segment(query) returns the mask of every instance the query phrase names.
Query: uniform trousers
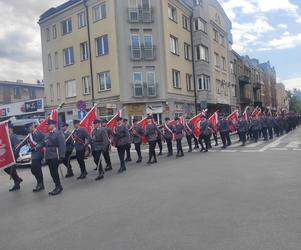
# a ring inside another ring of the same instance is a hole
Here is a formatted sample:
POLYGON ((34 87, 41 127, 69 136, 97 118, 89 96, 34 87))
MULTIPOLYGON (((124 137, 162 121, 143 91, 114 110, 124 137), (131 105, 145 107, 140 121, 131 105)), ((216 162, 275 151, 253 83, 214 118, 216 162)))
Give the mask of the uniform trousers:
POLYGON ((50 174, 56 187, 61 187, 60 179, 58 170, 59 164, 59 160, 57 159, 47 159, 47 163, 49 167, 50 174))
POLYGON ((226 132, 220 132, 220 134, 222 141, 224 147, 228 145, 228 146, 232 144, 231 143, 230 135, 229 131, 224 131, 226 132))
POLYGON ((41 159, 32 159, 31 169, 31 173, 33 174, 36 179, 38 184, 43 184, 43 177, 42 166, 41 159))
POLYGON ((126 145, 126 160, 129 160, 127 161, 131 160, 131 155, 130 151, 131 147, 131 144, 130 143, 126 145))
POLYGON ((192 151, 192 135, 187 134, 186 137, 189 148, 189 151, 192 151))
POLYGON ((182 147, 182 139, 176 139, 177 149, 177 155, 184 155, 182 147))
POLYGON ((80 169, 82 174, 87 174, 86 167, 84 159, 85 157, 85 149, 80 150, 76 151, 76 158, 78 163, 80 167, 80 169))
POLYGON ((72 151, 66 151, 64 161, 63 159, 63 163, 66 167, 66 168, 71 170, 72 168, 70 161, 71 159, 72 151))
POLYGON ((273 128, 272 127, 268 127, 268 132, 270 140, 271 139, 273 139, 273 128))
POLYGON ((168 155, 171 155, 169 156, 173 155, 172 140, 172 138, 165 138, 167 145, 168 151, 168 155))
POLYGON ((162 140, 163 139, 159 138, 158 137, 157 142, 159 148, 159 152, 162 153, 162 140))
POLYGON ((110 156, 109 149, 110 151, 110 145, 106 150, 102 152, 102 153, 104 157, 104 161, 105 160, 107 166, 111 167, 112 166, 110 156))
POLYGON ((263 127, 262 129, 262 133, 264 140, 267 140, 268 139, 267 132, 267 127, 263 127))
POLYGON ((258 140, 258 134, 259 130, 255 129, 252 129, 252 133, 254 141, 257 142, 258 140))
POLYGON ((246 132, 245 131, 242 131, 238 132, 238 133, 240 141, 244 144, 246 143, 246 132))
POLYGON ((157 141, 149 141, 149 161, 153 160, 152 159, 153 157, 156 162, 157 158, 156 160, 156 154, 155 150, 157 141))
POLYGON ((210 147, 210 135, 201 134, 199 138, 199 142, 203 151, 204 150, 206 149, 207 151, 210 147), (203 142, 203 140, 205 144, 205 148, 203 142))
POLYGON ((94 162, 96 165, 98 169, 99 173, 103 173, 103 171, 101 159, 101 154, 104 152, 101 150, 95 150, 91 152, 93 153, 92 154, 94 161, 94 162))
POLYGON ((125 154, 127 145, 120 145, 122 146, 117 146, 117 149, 120 162, 120 168, 124 170, 125 168, 126 170, 125 163, 125 154))
POLYGON ((135 149, 137 153, 138 159, 142 159, 141 150, 141 142, 133 144, 135 145, 135 149))
POLYGON ((3 170, 7 173, 7 174, 11 176, 11 177, 15 183, 19 181, 20 181, 20 177, 18 175, 16 170, 16 166, 14 166, 16 165, 9 167, 3 170))

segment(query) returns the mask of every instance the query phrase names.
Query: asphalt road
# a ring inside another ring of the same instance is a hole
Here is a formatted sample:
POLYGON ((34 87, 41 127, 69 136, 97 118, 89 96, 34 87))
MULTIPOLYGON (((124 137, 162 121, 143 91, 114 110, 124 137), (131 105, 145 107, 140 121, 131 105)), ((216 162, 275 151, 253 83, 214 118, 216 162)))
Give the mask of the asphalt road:
MULTIPOLYGON (((249 144, 243 148, 236 142, 227 150, 221 151, 219 147, 206 154, 197 152, 186 153, 184 158, 176 159, 168 159, 164 156, 159 158, 159 164, 148 166, 144 163, 140 165, 134 163, 128 164, 128 171, 121 175, 116 174, 118 167, 117 157, 113 155, 114 171, 106 175, 104 180, 100 182, 93 181, 96 176, 91 159, 88 160, 89 175, 86 180, 80 181, 73 179, 63 180, 64 192, 58 197, 49 197, 46 191, 38 194, 30 192, 35 183, 29 171, 24 170, 20 173, 24 181, 20 192, 10 194, 7 190, 11 184, 6 175, 0 174, 0 249, 7 250, 91 250, 208 250, 301 250, 301 165, 300 161, 301 141, 301 128, 290 134, 272 141, 249 144)), ((51 191, 52 185, 48 170, 45 166, 46 190, 51 191)), ((74 166, 78 174, 78 167, 74 166)))

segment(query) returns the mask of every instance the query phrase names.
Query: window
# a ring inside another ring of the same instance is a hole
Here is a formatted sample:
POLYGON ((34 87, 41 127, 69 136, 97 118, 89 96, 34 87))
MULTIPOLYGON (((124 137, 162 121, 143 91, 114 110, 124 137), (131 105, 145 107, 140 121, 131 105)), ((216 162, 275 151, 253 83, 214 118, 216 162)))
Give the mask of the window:
POLYGON ((101 3, 103 4, 98 5, 93 8, 93 14, 94 22, 101 20, 105 18, 106 18, 106 7, 105 3, 101 3))
POLYGON ((53 25, 52 28, 53 39, 56 39, 57 37, 57 30, 56 25, 53 25))
POLYGON ((234 97, 238 96, 237 95, 237 86, 233 84, 231 90, 231 95, 234 97))
POLYGON ((172 79, 173 87, 175 88, 179 88, 181 87, 180 80, 180 71, 173 69, 172 72, 172 79))
POLYGON ((200 75, 198 78, 198 90, 207 91, 211 90, 210 89, 210 77, 206 75, 202 74, 204 75, 200 75))
POLYGON ((36 93, 34 88, 29 88, 28 91, 29 91, 29 95, 30 99, 35 99, 36 97, 36 93))
POLYGON ((176 22, 177 22, 177 9, 173 6, 172 5, 168 5, 168 17, 172 20, 176 22))
POLYGON ((65 82, 66 86, 66 98, 71 98, 76 96, 76 81, 74 80, 70 80, 65 82))
POLYGON ((145 34, 144 37, 144 49, 143 53, 144 59, 152 59, 154 58, 153 43, 153 39, 152 34, 145 34))
POLYGON ((109 50, 108 45, 108 35, 106 35, 96 38, 96 50, 97 56, 100 56, 108 54, 109 50))
POLYGON ((148 71, 147 73, 146 71, 146 75, 147 91, 147 96, 151 97, 155 97, 156 95, 156 89, 155 72, 153 71, 148 71))
POLYGON ((80 60, 83 61, 87 60, 88 58, 88 43, 86 42, 82 42, 84 43, 80 43, 80 60))
POLYGON ((47 41, 50 41, 50 31, 48 27, 46 29, 46 37, 47 41))
POLYGON ((196 47, 196 60, 203 60, 207 62, 209 62, 209 52, 208 47, 207 47, 203 45, 200 45, 196 47))
POLYGON ((202 5, 202 2, 204 1, 200 0, 194 0, 194 5, 202 5))
POLYGON ((21 91, 20 87, 15 87, 14 90, 14 98, 16 99, 20 99, 21 97, 21 91))
POLYGON ((70 48, 67 48, 63 50, 64 58, 64 66, 66 66, 74 64, 74 56, 73 47, 68 47, 70 48))
POLYGON ((222 56, 221 59, 222 68, 225 72, 226 70, 226 58, 222 56))
POLYGON ((219 35, 217 30, 213 29, 214 37, 214 41, 218 42, 219 40, 219 35))
POLYGON ((141 0, 142 2, 142 9, 145 10, 149 10, 150 8, 150 0, 141 0))
POLYGON ((234 73, 234 63, 232 62, 230 62, 230 71, 233 75, 234 73))
POLYGON ((57 100, 60 100, 61 98, 61 90, 60 83, 57 83, 57 100))
POLYGON ((216 67, 220 68, 220 63, 219 54, 215 52, 214 55, 214 63, 216 67))
POLYGON ((62 21, 62 35, 64 35, 72 32, 72 21, 70 17, 69 19, 62 21))
POLYGON ((83 94, 86 95, 90 94, 91 90, 90 78, 89 76, 85 76, 83 77, 82 78, 83 90, 83 94))
POLYGON ((186 29, 188 31, 190 31, 190 18, 184 15, 182 16, 183 28, 186 29))
POLYGON ((196 21, 194 22, 195 26, 195 31, 200 31, 198 30, 205 32, 203 33, 207 33, 207 25, 206 21, 202 20, 204 19, 199 18, 194 20, 196 21))
POLYGON ((134 93, 134 97, 143 97, 144 93, 143 94, 143 90, 142 73, 140 72, 133 72, 133 83, 134 93))
POLYGON ((174 54, 178 55, 178 39, 175 37, 171 35, 170 38, 170 52, 174 54))
POLYGON ((52 63, 51 54, 48 54, 48 71, 51 71, 52 69, 52 63))
POLYGON ((193 91, 193 80, 192 75, 188 74, 186 74, 186 81, 187 91, 193 91))
POLYGON ((218 94, 222 94, 222 90, 221 81, 217 79, 216 80, 216 84, 217 92, 218 94))
POLYGON ((54 93, 53 84, 50 84, 50 100, 53 101, 54 99, 54 93))
POLYGON ((215 15, 215 19, 216 23, 221 24, 221 20, 219 15, 217 12, 215 15))
POLYGON ((58 56, 58 52, 55 52, 54 57, 54 62, 56 71, 59 67, 58 56))
POLYGON ((132 34, 131 37, 131 55, 132 59, 136 60, 140 60, 141 58, 141 53, 140 38, 139 34, 132 34))
POLYGON ((225 47, 225 38, 221 33, 220 35, 220 41, 221 45, 225 47))
POLYGON ((129 20, 132 22, 138 22, 139 20, 139 13, 138 4, 137 0, 129 0, 128 7, 129 5, 129 20))
POLYGON ((191 46, 189 44, 185 43, 184 44, 184 56, 186 60, 191 60, 191 46))
POLYGON ((86 13, 84 12, 80 13, 78 15, 78 27, 81 28, 86 26, 86 13))
POLYGON ((98 83, 99 87, 99 91, 103 91, 110 90, 111 88, 111 83, 110 72, 108 71, 106 72, 102 72, 97 74, 98 83))

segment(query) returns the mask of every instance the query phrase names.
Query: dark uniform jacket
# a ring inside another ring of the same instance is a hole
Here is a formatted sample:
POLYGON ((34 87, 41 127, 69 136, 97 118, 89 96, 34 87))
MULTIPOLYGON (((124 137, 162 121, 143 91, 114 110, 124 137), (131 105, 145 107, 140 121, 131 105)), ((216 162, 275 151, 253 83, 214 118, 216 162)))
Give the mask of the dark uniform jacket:
POLYGON ((186 136, 192 136, 193 134, 193 125, 191 123, 187 123, 183 126, 185 127, 186 136))
POLYGON ((148 141, 156 141, 157 139, 158 134, 157 127, 155 124, 148 124, 145 129, 145 136, 147 137, 148 141))
POLYGON ((34 142, 34 143, 33 143, 29 137, 27 140, 27 142, 31 149, 31 156, 32 160, 35 160, 42 159, 44 156, 43 148, 45 144, 45 135, 41 132, 37 131, 33 131, 35 132, 31 133, 31 137, 34 142), (35 145, 34 145, 35 142, 37 144, 35 145))
POLYGON ((118 125, 120 126, 116 126, 114 137, 114 140, 115 146, 122 146, 130 144, 130 137, 129 132, 126 126, 122 125, 118 125))
POLYGON ((89 140, 89 135, 85 129, 83 128, 78 128, 73 132, 74 146, 76 150, 77 151, 84 150, 86 146, 86 141, 89 140))
POLYGON ((257 119, 252 119, 251 122, 250 126, 251 124, 251 129, 254 130, 260 130, 261 128, 260 121, 257 119))
POLYGON ((20 146, 17 150, 16 148, 20 142, 20 141, 16 134, 12 133, 11 135, 10 133, 10 140, 12 148, 14 155, 16 161, 19 156, 19 152, 20 146))
POLYGON ((66 149, 65 137, 62 132, 56 129, 52 131, 51 131, 46 139, 45 144, 46 148, 45 157, 46 160, 55 159, 61 159, 65 157, 66 149))
POLYGON ((208 135, 212 133, 212 130, 210 122, 206 120, 202 121, 201 120, 200 127, 201 135, 208 135))
POLYGON ((218 127, 220 132, 229 132, 230 130, 230 122, 226 119, 222 119, 218 121, 218 127))
POLYGON ((66 142, 66 152, 72 152, 74 148, 74 140, 72 139, 71 132, 67 130, 63 132, 63 133, 65 137, 65 141, 68 137, 69 138, 66 142))
POLYGON ((248 122, 246 120, 242 119, 238 121, 236 125, 236 128, 238 132, 243 132, 241 133, 246 132, 248 131, 248 122))
POLYGON ((96 128, 98 129, 93 129, 90 140, 92 151, 107 151, 110 144, 109 138, 107 134, 107 132, 105 128, 96 128))
POLYGON ((140 125, 134 125, 132 131, 132 142, 135 144, 140 143, 142 142, 141 138, 144 134, 144 131, 140 125))
POLYGON ((181 124, 176 124, 174 127, 174 132, 176 136, 177 141, 178 139, 182 139, 183 137, 184 126, 181 124))
POLYGON ((172 139, 173 135, 173 131, 174 129, 172 125, 168 124, 167 124, 163 126, 163 130, 164 138, 167 139, 172 139), (169 131, 166 127, 166 125, 169 129, 169 131))
POLYGON ((107 127, 101 127, 104 129, 108 136, 108 138, 111 138, 113 136, 113 132, 111 128, 107 127))
POLYGON ((268 121, 267 117, 263 116, 262 118, 261 116, 260 123, 262 128, 267 128, 268 126, 268 121))

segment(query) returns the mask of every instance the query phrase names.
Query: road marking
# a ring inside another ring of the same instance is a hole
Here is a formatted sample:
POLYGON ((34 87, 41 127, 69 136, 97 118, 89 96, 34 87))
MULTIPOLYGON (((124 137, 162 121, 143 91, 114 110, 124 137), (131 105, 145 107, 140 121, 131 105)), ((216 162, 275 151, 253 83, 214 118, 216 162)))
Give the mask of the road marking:
POLYGON ((288 134, 284 135, 276 140, 274 142, 270 143, 259 150, 259 152, 263 152, 271 148, 273 148, 279 145, 284 138, 288 136, 288 134))
POLYGON ((254 148, 264 143, 264 141, 258 141, 257 143, 253 142, 250 144, 245 147, 247 148, 254 148))
POLYGON ((287 148, 271 148, 271 150, 280 151, 286 151, 289 149, 287 148))
POLYGON ((243 150, 240 152, 245 153, 257 153, 260 151, 256 150, 243 150))
POLYGON ((298 147, 300 143, 299 141, 293 141, 289 143, 286 147, 287 148, 298 148, 298 147))
POLYGON ((230 153, 234 153, 238 151, 236 150, 230 150, 224 149, 219 152, 230 153))
POLYGON ((293 151, 301 151, 301 148, 294 148, 293 151))

